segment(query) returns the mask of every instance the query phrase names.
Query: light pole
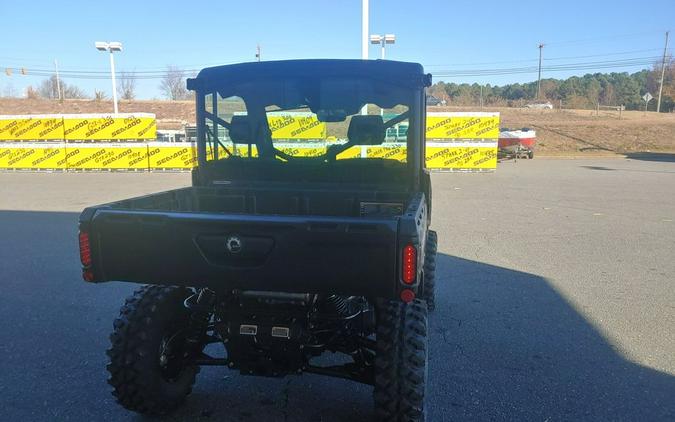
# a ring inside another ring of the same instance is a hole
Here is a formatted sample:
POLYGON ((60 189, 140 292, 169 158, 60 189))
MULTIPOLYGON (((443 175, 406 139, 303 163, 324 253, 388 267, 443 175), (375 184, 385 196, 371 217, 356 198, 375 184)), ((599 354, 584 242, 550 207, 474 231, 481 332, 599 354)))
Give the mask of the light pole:
POLYGON ((110 60, 112 83, 112 91, 114 107, 114 113, 118 115, 118 108, 116 86, 116 82, 114 62, 113 53, 114 51, 121 52, 122 50, 122 42, 95 42, 95 47, 100 51, 110 51, 110 60))
MULTIPOLYGON (((361 40, 362 60, 367 60, 369 56, 368 45, 369 21, 369 0, 362 0, 362 29, 361 40)), ((361 109, 361 115, 368 115, 368 107, 366 103, 361 109)))
POLYGON ((381 44, 381 59, 384 60, 385 58, 385 44, 395 44, 395 34, 386 34, 384 35, 370 35, 370 44, 381 44))
MULTIPOLYGON (((395 34, 386 34, 384 35, 370 35, 370 44, 381 44, 381 59, 385 61, 385 44, 395 44, 395 34)), ((380 107, 380 113, 382 116, 384 110, 380 107)))

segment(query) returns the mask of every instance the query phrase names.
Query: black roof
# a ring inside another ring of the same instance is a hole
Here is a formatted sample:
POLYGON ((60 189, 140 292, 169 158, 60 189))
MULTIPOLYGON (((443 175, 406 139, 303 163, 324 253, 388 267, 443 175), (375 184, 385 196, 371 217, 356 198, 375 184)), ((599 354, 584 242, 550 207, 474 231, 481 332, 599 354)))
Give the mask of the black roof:
POLYGON ((431 85, 431 74, 425 74, 422 66, 416 63, 380 60, 328 59, 308 59, 306 60, 293 60, 252 62, 219 66, 207 68, 200 71, 196 78, 188 80, 187 87, 191 90, 202 90, 209 91, 218 88, 223 85, 258 79, 296 77, 364 77, 385 81, 400 85, 414 87, 431 85))

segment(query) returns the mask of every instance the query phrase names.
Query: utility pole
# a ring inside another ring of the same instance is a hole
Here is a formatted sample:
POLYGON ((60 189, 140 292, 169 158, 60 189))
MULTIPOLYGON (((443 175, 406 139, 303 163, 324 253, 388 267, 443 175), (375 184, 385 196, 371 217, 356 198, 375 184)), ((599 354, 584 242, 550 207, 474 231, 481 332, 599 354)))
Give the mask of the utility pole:
POLYGON ((657 113, 660 112, 660 108, 662 95, 662 90, 664 81, 664 77, 666 61, 667 51, 668 45, 669 31, 666 31, 665 36, 665 44, 662 62, 662 66, 661 73, 659 89, 657 104, 657 113))
POLYGON ((259 44, 257 44, 256 49, 256 54, 255 56, 257 61, 260 62, 261 60, 261 49, 259 44))
POLYGON ((480 108, 482 111, 483 107, 483 86, 481 83, 480 88, 480 108))
POLYGON ((57 92, 58 100, 61 101, 62 99, 61 90, 59 73, 58 68, 58 63, 56 59, 54 59, 55 68, 56 78, 57 88, 57 92))
POLYGON ((544 46, 543 42, 538 45, 539 51, 539 60, 538 73, 537 94, 537 101, 540 97, 541 79, 542 56, 542 51, 544 46))

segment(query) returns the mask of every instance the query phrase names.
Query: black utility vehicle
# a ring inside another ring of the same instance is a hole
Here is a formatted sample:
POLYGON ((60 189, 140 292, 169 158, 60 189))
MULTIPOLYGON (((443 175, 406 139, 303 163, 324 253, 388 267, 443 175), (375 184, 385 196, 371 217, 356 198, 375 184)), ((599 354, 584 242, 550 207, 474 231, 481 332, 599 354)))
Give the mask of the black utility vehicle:
POLYGON ((200 365, 223 365, 247 374, 275 377, 306 372, 349 379, 374 386, 375 412, 379 420, 424 421, 427 371, 427 310, 434 307, 435 232, 430 231, 431 189, 429 172, 425 168, 425 90, 431 79, 418 64, 387 61, 335 60, 302 60, 238 64, 204 69, 187 85, 196 95, 198 167, 192 172, 193 186, 88 208, 81 213, 79 241, 84 280, 89 282, 122 281, 147 283, 126 300, 114 325, 109 356, 110 383, 121 406, 140 413, 165 413, 177 407, 189 394, 200 365), (408 125, 406 144, 383 148, 387 129, 403 123, 408 125), (328 351, 343 353, 349 360, 347 364, 317 365, 314 358, 328 351), (212 342, 225 345, 224 357, 209 355, 203 349, 212 342), (319 139, 301 139, 302 130, 326 130, 319 139), (404 160, 384 158, 392 151, 405 151, 404 160), (285 140, 278 133, 301 122, 285 140))

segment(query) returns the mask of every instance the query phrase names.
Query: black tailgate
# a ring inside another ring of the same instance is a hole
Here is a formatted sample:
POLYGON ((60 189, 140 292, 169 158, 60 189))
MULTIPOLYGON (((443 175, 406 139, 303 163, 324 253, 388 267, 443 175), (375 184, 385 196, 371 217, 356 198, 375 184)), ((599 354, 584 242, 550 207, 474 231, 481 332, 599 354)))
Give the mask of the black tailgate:
POLYGON ((381 296, 387 292, 394 296, 397 255, 397 218, 385 218, 245 215, 117 210, 103 208, 94 210, 91 220, 83 225, 90 233, 94 263, 94 281, 127 281, 143 283, 208 287, 218 290, 237 289, 381 296))

